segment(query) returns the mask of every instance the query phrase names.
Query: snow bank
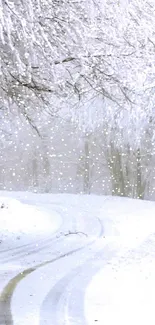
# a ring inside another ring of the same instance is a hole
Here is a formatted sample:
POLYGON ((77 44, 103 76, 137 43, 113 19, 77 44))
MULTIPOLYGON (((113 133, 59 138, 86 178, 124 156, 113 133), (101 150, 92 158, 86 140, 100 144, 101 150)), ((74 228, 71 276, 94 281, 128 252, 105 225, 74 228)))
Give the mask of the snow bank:
POLYGON ((60 226, 61 222, 60 217, 54 212, 50 212, 41 208, 24 204, 17 200, 6 197, 0 197, 0 240, 9 237, 13 239, 13 235, 19 238, 22 235, 33 235, 33 234, 37 235, 45 233, 50 233, 54 231, 60 226))
POLYGON ((104 325, 102 324, 111 325, 115 324, 124 325, 124 324, 131 325, 139 325, 137 324, 146 325, 146 324, 153 325, 155 322, 155 316, 154 309, 155 293, 153 289, 155 284, 154 272, 155 266, 155 260, 150 261, 147 257, 141 260, 130 263, 114 263, 114 262, 107 266, 94 277, 86 292, 85 301, 85 312, 87 321, 89 325, 93 325, 96 319, 98 325, 104 325))
POLYGON ((93 325, 95 321, 99 325, 125 324, 142 325, 151 325, 155 324, 155 316, 154 309, 155 293, 153 289, 155 285, 155 278, 154 274, 155 266, 155 203, 147 201, 134 200, 123 198, 105 198, 104 204, 100 212, 100 219, 104 221, 105 238, 109 243, 110 247, 114 249, 114 255, 111 259, 105 249, 104 256, 105 263, 101 263, 99 272, 93 277, 85 293, 85 314, 88 325, 93 325))
POLYGON ((139 200, 133 199, 114 197, 113 198, 109 197, 104 197, 103 207, 100 211, 99 218, 103 221, 105 237, 108 237, 116 243, 120 244, 123 248, 134 248, 141 244, 148 236, 155 232, 155 203, 153 202, 139 200))

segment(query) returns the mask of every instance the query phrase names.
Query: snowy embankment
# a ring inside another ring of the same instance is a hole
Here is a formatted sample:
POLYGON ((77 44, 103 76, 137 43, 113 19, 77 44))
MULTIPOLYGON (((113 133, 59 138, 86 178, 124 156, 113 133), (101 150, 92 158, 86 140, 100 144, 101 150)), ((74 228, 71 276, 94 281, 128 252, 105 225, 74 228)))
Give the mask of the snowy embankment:
POLYGON ((108 212, 104 223, 106 236, 111 242, 110 246, 116 250, 116 254, 101 267, 98 273, 95 273, 85 293, 85 312, 87 323, 91 325, 96 321, 98 325, 108 325, 117 324, 122 325, 124 324, 135 325, 139 324, 144 325, 148 324, 153 325, 155 322, 154 303, 155 299, 155 293, 154 289, 155 283, 155 278, 154 274, 155 270, 155 203, 153 202, 116 198, 112 201, 111 208, 106 200, 100 217, 104 219, 105 210, 108 212))
POLYGON ((115 245, 119 244, 121 249, 125 249, 135 248, 141 244, 150 234, 155 233, 155 203, 153 202, 126 198, 114 197, 108 197, 104 198, 104 202, 100 212, 99 218, 103 221, 104 227, 105 237, 109 238, 115 242, 115 245))
POLYGON ((52 233, 58 229, 61 223, 60 217, 55 212, 51 211, 46 211, 45 209, 30 205, 24 204, 19 201, 15 199, 10 198, 1 196, 0 199, 0 240, 1 244, 6 243, 11 240, 12 242, 17 239, 18 240, 28 240, 28 237, 33 238, 33 236, 36 241, 37 236, 45 235, 52 233))

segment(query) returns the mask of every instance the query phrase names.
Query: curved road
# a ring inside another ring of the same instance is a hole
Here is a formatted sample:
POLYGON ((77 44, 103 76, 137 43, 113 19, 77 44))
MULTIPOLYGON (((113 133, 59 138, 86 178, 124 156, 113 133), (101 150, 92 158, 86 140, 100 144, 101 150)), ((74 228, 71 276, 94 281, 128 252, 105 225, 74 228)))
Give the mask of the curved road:
MULTIPOLYGON (((87 202, 87 197, 78 199, 75 198, 71 203, 58 196, 53 203, 51 200, 44 202, 44 208, 49 211, 54 211, 60 215, 62 219, 61 227, 53 234, 37 239, 30 243, 9 250, 4 250, 0 252, 1 263, 11 263, 12 267, 16 265, 11 277, 2 292, 0 299, 0 325, 20 325, 38 325, 60 325, 65 324, 69 325, 77 324, 86 325, 84 309, 84 302, 85 290, 89 282, 93 276, 107 261, 107 255, 109 260, 116 253, 106 247, 106 254, 105 256, 104 227, 99 217, 100 207, 104 206, 101 197, 96 204, 90 204, 90 197, 87 202), (17 267, 22 264, 22 269, 17 267)), ((39 204, 40 203, 32 201, 31 203, 39 204)))

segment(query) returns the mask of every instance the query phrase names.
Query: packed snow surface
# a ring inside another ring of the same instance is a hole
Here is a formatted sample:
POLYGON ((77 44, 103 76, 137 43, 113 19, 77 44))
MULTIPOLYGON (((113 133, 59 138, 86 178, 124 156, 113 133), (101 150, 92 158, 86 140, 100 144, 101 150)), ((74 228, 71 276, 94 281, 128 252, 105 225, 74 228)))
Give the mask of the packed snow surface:
POLYGON ((85 293, 85 312, 87 323, 91 325, 96 321, 98 325, 111 325, 115 324, 124 325, 147 325, 145 324, 153 325, 155 322, 154 303, 155 299, 155 293, 154 289, 155 285, 155 203, 142 201, 115 198, 110 208, 106 201, 102 211, 107 211, 107 217, 105 221, 105 234, 111 237, 111 242, 110 246, 115 252, 112 258, 107 260, 97 273, 93 276, 85 293))
MULTIPOLYGON (((35 325, 47 325, 54 324, 61 325, 64 319, 64 324, 73 325, 91 325, 95 323, 99 325, 127 324, 138 325, 155 324, 155 316, 154 309, 155 293, 154 289, 155 281, 155 202, 90 195, 91 196, 60 194, 37 194, 17 192, 18 193, 5 193, 6 197, 1 192, 0 226, 1 234, 5 234, 6 240, 17 235, 29 234, 31 239, 36 240, 37 248, 33 254, 31 246, 17 249, 15 245, 13 258, 11 252, 2 252, 1 256, 6 260, 7 253, 7 263, 12 263, 12 271, 17 264, 25 269, 35 264, 43 263, 20 281, 14 290, 11 301, 11 308, 14 324, 35 325), (50 240, 45 237, 45 241, 37 241, 37 235, 53 233, 60 228, 61 232, 50 240), (31 254, 26 255, 27 251, 31 254)), ((1 274, 6 282, 6 274, 1 266, 1 274)))
POLYGON ((0 238, 1 240, 9 238, 10 239, 15 236, 32 235, 36 235, 46 233, 46 232, 51 233, 56 230, 59 226, 61 222, 61 218, 55 212, 51 211, 46 212, 45 208, 21 203, 19 200, 1 196, 0 199, 0 238))

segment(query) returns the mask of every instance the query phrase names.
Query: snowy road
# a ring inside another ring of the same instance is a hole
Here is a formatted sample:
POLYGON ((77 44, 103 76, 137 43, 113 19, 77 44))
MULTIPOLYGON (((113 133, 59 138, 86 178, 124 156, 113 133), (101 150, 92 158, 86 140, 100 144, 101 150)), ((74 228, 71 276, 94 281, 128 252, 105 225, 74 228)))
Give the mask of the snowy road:
MULTIPOLYGON (((153 276, 149 277, 148 271, 151 266, 155 270, 152 260, 155 255, 155 244, 154 240, 155 226, 155 208, 154 203, 92 196, 56 195, 36 195, 28 194, 26 198, 20 192, 16 197, 22 202, 28 204, 35 204, 37 208, 42 210, 43 215, 47 213, 56 224, 52 232, 49 228, 42 236, 40 232, 24 238, 24 243, 20 244, 18 239, 14 243, 14 247, 3 247, 0 252, 1 263, 0 278, 1 291, 0 302, 0 325, 17 325, 84 325, 97 323, 102 325, 105 317, 106 325, 111 325, 114 321, 122 325, 124 321, 121 311, 124 300, 116 291, 116 287, 120 290, 122 295, 128 294, 131 287, 129 281, 136 283, 132 272, 136 272, 139 283, 138 289, 134 288, 137 296, 139 291, 143 297, 143 289, 139 290, 142 286, 139 274, 143 274, 148 280, 145 284, 145 295, 142 303, 146 304, 150 298, 150 307, 155 299, 155 295, 150 295, 146 288, 150 288, 153 284, 153 276), (127 281, 126 292, 121 289, 121 285, 125 286, 127 281), (145 262, 147 263, 147 270, 143 273, 145 262), (113 309, 115 317, 111 317, 113 309), (114 289, 110 289, 112 283, 114 289), (128 277, 129 273, 133 276, 128 277), (143 263, 140 264, 141 258, 143 263)), ((128 299, 125 306, 126 314, 131 307, 136 310, 134 299, 134 307, 128 299)), ((155 317, 149 324, 153 324, 155 317)))
MULTIPOLYGON (((15 246, 8 249, 8 243, 6 243, 7 247, 0 252, 1 262, 1 279, 4 277, 0 308, 1 316, 1 324, 28 324, 36 322, 36 324, 45 323, 46 319, 43 315, 47 313, 48 299, 50 292, 50 288, 54 289, 55 285, 59 283, 60 280, 66 282, 66 276, 70 276, 70 273, 74 272, 85 263, 87 258, 90 259, 91 255, 95 253, 94 244, 97 238, 103 236, 103 229, 102 224, 98 216, 95 203, 94 216, 92 209, 93 206, 89 207, 89 203, 82 202, 80 210, 78 207, 78 202, 71 202, 70 201, 64 203, 64 198, 61 203, 59 197, 57 202, 51 202, 47 201, 42 203, 27 199, 19 199, 23 202, 36 204, 40 209, 45 210, 50 214, 50 212, 56 216, 61 217, 61 224, 59 221, 57 231, 52 234, 47 233, 41 236, 30 236, 30 242, 20 245, 18 240, 15 246), (4 281, 6 284, 4 287, 4 281)), ((49 320, 55 317, 51 311, 49 320)))

